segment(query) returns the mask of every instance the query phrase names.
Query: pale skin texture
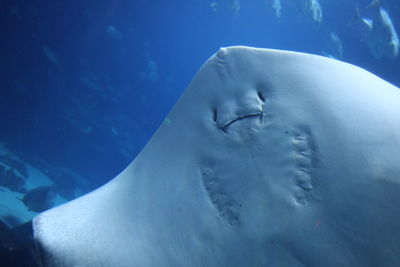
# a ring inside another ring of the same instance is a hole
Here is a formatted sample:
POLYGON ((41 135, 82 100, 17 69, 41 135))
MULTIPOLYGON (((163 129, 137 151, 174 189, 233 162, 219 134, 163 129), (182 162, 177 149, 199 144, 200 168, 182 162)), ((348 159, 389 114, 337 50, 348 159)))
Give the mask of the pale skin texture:
POLYGON ((135 160, 117 177, 101 188, 79 199, 39 215, 34 222, 36 240, 41 246, 45 261, 50 266, 364 266, 400 266, 400 232, 397 225, 400 220, 400 173, 398 152, 400 148, 400 96, 399 89, 363 70, 345 63, 317 56, 290 52, 239 47, 222 48, 206 62, 154 136, 135 160))

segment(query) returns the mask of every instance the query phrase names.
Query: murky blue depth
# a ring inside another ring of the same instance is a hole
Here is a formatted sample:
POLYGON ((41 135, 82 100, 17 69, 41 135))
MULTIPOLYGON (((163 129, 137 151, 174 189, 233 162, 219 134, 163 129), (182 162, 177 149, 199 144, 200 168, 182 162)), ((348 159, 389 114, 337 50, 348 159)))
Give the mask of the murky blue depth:
MULTIPOLYGON (((396 29, 400 29, 400 3, 394 0, 380 2, 344 0, 253 0, 181 0, 81 1, 75 0, 43 1, 3 0, 0 5, 1 52, 0 69, 0 142, 25 161, 43 171, 61 188, 72 191, 78 188, 83 193, 102 185, 121 171, 138 154, 182 93, 201 65, 221 46, 243 45, 299 51, 329 56, 358 65, 399 86, 399 58, 396 53, 396 29)), ((77 196, 71 193, 69 199, 77 196)))

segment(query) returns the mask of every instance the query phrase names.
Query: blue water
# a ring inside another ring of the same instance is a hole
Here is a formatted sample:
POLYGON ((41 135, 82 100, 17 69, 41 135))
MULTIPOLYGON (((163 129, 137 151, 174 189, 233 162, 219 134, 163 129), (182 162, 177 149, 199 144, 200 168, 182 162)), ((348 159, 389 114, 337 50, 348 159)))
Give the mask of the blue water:
MULTIPOLYGON (((125 168, 140 151, 160 124, 202 64, 221 46, 242 45, 290 50, 320 54, 327 42, 331 31, 335 31, 340 37, 343 47, 343 60, 358 65, 399 86, 399 59, 375 59, 361 41, 351 23, 357 2, 364 16, 371 11, 364 9, 371 1, 333 0, 319 0, 324 14, 322 23, 318 24, 308 18, 299 10, 288 4, 291 0, 282 0, 282 18, 277 18, 271 9, 271 0, 240 0, 240 10, 235 10, 230 0, 177 0, 173 1, 157 0, 106 1, 102 0, 60 0, 54 1, 2 0, 0 14, 1 52, 0 63, 0 141, 29 162, 59 172, 70 170, 78 174, 86 183, 84 191, 93 189, 105 183, 125 168), (214 1, 217 5, 216 11, 210 6, 214 1)), ((400 6, 397 0, 387 0, 380 3, 389 13, 396 29, 400 29, 400 6)))

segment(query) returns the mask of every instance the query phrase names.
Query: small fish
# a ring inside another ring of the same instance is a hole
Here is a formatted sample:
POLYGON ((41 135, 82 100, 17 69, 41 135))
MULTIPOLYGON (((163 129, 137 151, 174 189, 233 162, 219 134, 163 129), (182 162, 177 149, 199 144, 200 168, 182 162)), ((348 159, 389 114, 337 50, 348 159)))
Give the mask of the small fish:
POLYGON ((12 8, 11 6, 10 12, 12 15, 16 17, 20 20, 22 20, 22 16, 20 12, 20 10, 18 6, 13 6, 12 8))
POLYGON ((51 186, 41 186, 28 191, 21 200, 25 205, 28 209, 29 211, 40 212, 44 211, 53 207, 56 194, 52 188, 51 186))
POLYGON ((314 22, 321 23, 323 15, 322 14, 322 10, 319 2, 317 1, 319 0, 308 0, 306 3, 306 7, 314 22))
POLYGON ((50 61, 51 62, 57 66, 63 71, 63 68, 58 58, 54 52, 49 46, 43 45, 42 48, 43 51, 46 56, 50 61))
POLYGON ((373 19, 373 24, 371 36, 370 41, 367 43, 374 57, 378 58, 385 57, 394 59, 398 56, 399 52, 400 44, 399 38, 396 31, 391 19, 387 11, 381 7, 379 1, 375 0, 369 7, 374 8, 375 12, 373 19))
POLYGON ((149 71, 157 72, 158 70, 158 66, 157 62, 156 62, 152 60, 151 60, 147 63, 147 67, 149 71))
POLYGON ((380 7, 380 0, 372 0, 370 4, 365 8, 369 9, 375 7, 380 7))
POLYGON ((13 80, 14 85, 17 90, 22 93, 27 93, 29 90, 21 81, 17 80, 13 80))
POLYGON ((214 13, 215 12, 217 11, 218 3, 214 2, 213 2, 211 4, 210 2, 210 7, 214 13))
POLYGON ((329 40, 325 46, 324 50, 322 51, 322 55, 326 56, 327 57, 337 59, 341 59, 343 56, 343 47, 341 41, 339 37, 335 32, 331 32, 329 36, 329 40))
POLYGON ((363 17, 360 14, 360 9, 357 3, 355 10, 355 14, 348 25, 350 25, 355 28, 356 28, 357 32, 359 32, 361 41, 365 41, 371 35, 373 26, 373 22, 372 19, 363 17))
POLYGON ((239 0, 233 0, 232 5, 233 10, 234 10, 236 15, 238 15, 240 11, 241 7, 241 4, 239 0))
POLYGON ((106 29, 107 34, 112 38, 118 41, 122 40, 122 33, 117 29, 113 26, 108 26, 106 29))
POLYGON ((272 8, 274 11, 276 17, 279 18, 281 17, 282 13, 282 6, 280 0, 272 0, 272 8))
POLYGON ((291 3, 295 6, 296 6, 299 11, 301 15, 307 18, 311 18, 313 22, 318 23, 318 24, 322 22, 323 15, 321 6, 318 0, 292 0, 291 3))
POLYGON ((367 7, 367 9, 372 9, 374 14, 372 18, 373 19, 361 17, 358 5, 356 8, 356 13, 351 22, 351 24, 357 26, 361 36, 361 40, 365 42, 371 54, 378 59, 384 57, 395 59, 398 56, 400 48, 400 43, 398 35, 390 17, 387 11, 380 6, 380 0, 373 0, 367 7))

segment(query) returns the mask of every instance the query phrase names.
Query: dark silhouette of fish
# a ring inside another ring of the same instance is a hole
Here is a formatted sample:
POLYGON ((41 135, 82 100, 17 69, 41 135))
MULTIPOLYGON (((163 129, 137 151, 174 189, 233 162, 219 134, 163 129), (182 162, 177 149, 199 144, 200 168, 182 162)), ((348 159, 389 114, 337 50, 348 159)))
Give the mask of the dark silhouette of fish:
POLYGON ((41 186, 28 191, 21 200, 26 206, 27 207, 29 211, 40 212, 41 212, 50 208, 53 207, 56 194, 52 188, 51 186, 41 186))

